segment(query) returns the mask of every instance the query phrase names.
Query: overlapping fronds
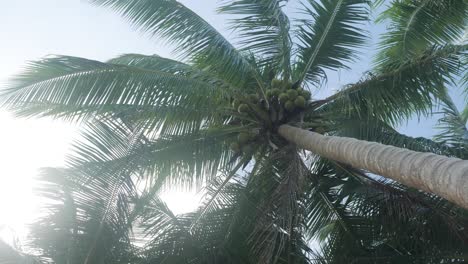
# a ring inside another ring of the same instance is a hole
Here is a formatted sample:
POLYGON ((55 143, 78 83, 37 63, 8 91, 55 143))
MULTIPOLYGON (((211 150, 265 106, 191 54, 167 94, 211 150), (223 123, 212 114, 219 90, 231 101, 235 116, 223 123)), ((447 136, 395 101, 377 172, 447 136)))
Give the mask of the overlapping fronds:
POLYGON ((434 45, 445 45, 449 43, 457 42, 462 38, 466 28, 468 9, 466 1, 452 0, 420 0, 416 1, 402 0, 394 0, 386 11, 381 14, 380 20, 389 23, 389 30, 385 32, 379 45, 381 50, 376 60, 377 65, 384 67, 397 61, 403 61, 421 55, 428 48, 434 45))
POLYGON ((210 71, 216 74, 227 81, 237 85, 241 84, 248 78, 257 75, 256 71, 238 50, 212 26, 195 13, 179 2, 175 0, 133 0, 129 1, 125 0, 92 0, 91 2, 97 5, 108 7, 116 11, 126 18, 139 29, 153 36, 157 36, 168 40, 169 43, 174 44, 175 51, 196 64, 204 65, 210 65, 210 71))
POLYGON ((283 78, 287 80, 290 78, 291 70, 291 57, 292 41, 290 35, 290 24, 289 19, 281 8, 288 2, 285 0, 257 0, 253 1, 247 0, 238 0, 234 1, 223 1, 219 9, 220 13, 233 14, 239 17, 232 20, 232 26, 234 31, 239 33, 241 48, 255 54, 260 59, 259 66, 270 65, 271 69, 275 75, 282 74, 283 78))
POLYGON ((219 169, 232 167, 233 153, 226 146, 226 141, 233 137, 238 129, 229 127, 216 129, 214 127, 180 135, 159 136, 156 140, 146 137, 143 130, 130 126, 124 122, 117 120, 106 120, 89 124, 87 129, 82 135, 82 139, 75 144, 74 154, 69 161, 69 165, 80 170, 98 173, 111 173, 125 169, 133 175, 147 179, 150 185, 161 187, 175 184, 181 187, 199 186, 216 176, 219 169), (131 145, 132 149, 126 149, 131 145))
POLYGON ((451 83, 454 76, 458 76, 467 70, 466 65, 461 63, 466 56, 467 45, 449 45, 441 47, 432 47, 420 56, 397 65, 390 66, 381 73, 369 73, 362 81, 348 86, 339 92, 326 99, 332 106, 325 106, 337 109, 346 116, 356 114, 365 119, 367 114, 394 124, 411 117, 414 113, 421 114, 429 114, 434 102, 434 97, 440 96, 444 91, 445 84, 451 83))
POLYGON ((50 169, 45 171, 41 179, 43 183, 40 187, 40 193, 45 197, 50 199, 44 208, 45 214, 33 225, 31 233, 32 239, 31 243, 42 255, 52 259, 55 263, 127 263, 134 260, 136 251, 130 240, 131 223, 130 218, 131 207, 130 201, 136 194, 135 189, 132 182, 123 176, 117 177, 100 177, 88 175, 76 174, 71 170, 50 169))
MULTIPOLYGON (((203 81, 183 76, 161 71, 122 65, 104 63, 80 58, 65 56, 57 56, 30 63, 29 67, 21 74, 11 81, 10 87, 3 91, 3 101, 5 105, 21 116, 47 115, 72 118, 88 117, 97 114, 125 112, 127 107, 138 113, 140 107, 152 108, 153 112, 158 112, 160 106, 163 113, 167 112, 167 108, 178 106, 181 112, 185 108, 187 112, 194 112, 196 107, 202 111, 208 107, 213 106, 213 100, 209 100, 202 94, 209 93, 218 98, 222 98, 222 90, 218 90, 210 84, 203 81)), ((158 118, 163 119, 164 115, 158 118)))
POLYGON ((298 202, 301 198, 302 189, 304 182, 303 168, 297 164, 301 162, 293 147, 287 147, 269 155, 268 159, 254 176, 258 179, 251 182, 251 185, 256 185, 264 194, 258 198, 257 205, 258 211, 257 220, 250 238, 250 243, 255 254, 261 263, 278 262, 280 258, 291 259, 294 253, 295 241, 299 241, 303 238, 296 234, 300 234, 301 210, 298 202))
MULTIPOLYGON (((398 260, 413 259, 420 261, 415 263, 436 263, 443 259, 447 259, 450 252, 461 258, 466 253, 463 245, 468 237, 465 230, 466 220, 463 220, 466 215, 463 210, 453 206, 439 198, 408 189, 398 184, 378 177, 366 175, 359 171, 345 166, 336 166, 323 161, 321 166, 316 168, 326 172, 320 180, 320 187, 330 202, 319 207, 323 198, 315 196, 316 205, 310 212, 330 216, 329 220, 318 224, 319 228, 314 235, 322 241, 322 258, 312 263, 322 263, 318 261, 329 263, 340 263, 353 260, 357 263, 372 263, 380 259, 385 263, 399 263, 398 260), (429 226, 438 226, 430 229, 429 226)), ((312 215, 311 219, 315 219, 316 215, 312 215)), ((317 223, 312 226, 317 228, 317 223)))
POLYGON ((434 140, 446 144, 468 151, 468 138, 467 119, 463 115, 463 113, 460 113, 457 108, 448 94, 446 94, 442 99, 443 103, 441 111, 443 115, 438 121, 437 128, 439 129, 439 133, 435 136, 434 140))
POLYGON ((209 71, 197 68, 191 65, 185 63, 155 55, 129 54, 124 54, 108 61, 108 63, 125 65, 151 70, 160 71, 195 79, 208 83, 214 86, 218 89, 225 89, 234 92, 235 88, 209 71))
POLYGON ((298 52, 298 59, 294 75, 300 82, 307 81, 317 84, 323 78, 327 78, 324 71, 327 69, 335 70, 347 67, 347 63, 352 62, 356 57, 357 49, 361 48, 367 37, 365 32, 362 28, 363 23, 368 20, 368 15, 369 1, 365 0, 332 0, 314 1, 310 0, 305 3, 302 11, 306 16, 300 22, 297 35, 300 41, 298 52))
MULTIPOLYGON (((467 2, 454 0, 394 0, 381 17, 390 26, 381 41, 375 67, 360 81, 323 100, 313 100, 305 89, 323 84, 326 71, 350 68, 367 39, 366 27, 372 2, 367 0, 301 0, 299 19, 290 23, 298 26, 292 31, 285 11, 288 0, 223 0, 218 11, 234 16, 232 27, 238 35, 239 49, 198 15, 176 0, 90 0, 94 4, 115 10, 140 30, 175 45, 174 50, 184 62, 153 55, 127 54, 103 62, 68 56, 53 56, 32 63, 1 92, 0 103, 21 116, 49 116, 70 121, 81 120, 85 126, 64 169, 47 169, 42 175, 38 194, 47 199, 44 215, 32 226, 30 245, 35 253, 57 263, 193 263, 288 263, 454 263, 466 261, 468 239, 467 212, 437 197, 408 188, 378 176, 301 151, 276 133, 283 122, 324 134, 357 138, 424 152, 429 152, 466 159, 466 124, 468 109, 459 113, 444 88, 457 83, 464 89, 467 82, 467 44, 459 37, 466 26, 467 2), (434 140, 408 137, 397 132, 393 126, 416 115, 428 115, 439 101, 444 115, 440 122, 441 134, 434 140), (175 215, 158 195, 172 188, 196 188, 205 187, 206 197, 196 211, 175 215)), ((12 255, 16 260, 24 257, 16 252, 12 255)))

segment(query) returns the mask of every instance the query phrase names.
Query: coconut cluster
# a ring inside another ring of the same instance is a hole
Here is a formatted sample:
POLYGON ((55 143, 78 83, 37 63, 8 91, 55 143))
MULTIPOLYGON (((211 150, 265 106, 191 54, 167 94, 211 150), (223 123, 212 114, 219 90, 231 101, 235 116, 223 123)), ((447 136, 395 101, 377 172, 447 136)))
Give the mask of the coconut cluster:
MULTIPOLYGON (((308 102, 311 98, 311 94, 310 92, 299 87, 293 87, 295 86, 291 83, 277 79, 273 79, 270 87, 265 94, 267 98, 270 106, 271 105, 279 106, 283 109, 278 110, 284 110, 288 112, 293 112, 297 110, 301 110, 305 108, 308 102)), ((249 104, 253 104, 258 105, 265 109, 267 104, 264 101, 263 96, 253 93, 255 94, 248 94, 245 98, 239 99, 234 99, 232 103, 233 107, 241 114, 248 113, 251 111, 251 107, 249 107, 249 104)))
POLYGON ((307 103, 311 98, 311 94, 310 92, 299 87, 294 87, 294 85, 286 81, 279 80, 274 78, 271 83, 271 89, 267 90, 266 95, 268 99, 272 104, 277 103, 282 107, 288 112, 292 112, 306 108, 307 103))
POLYGON ((235 115, 230 124, 239 125, 237 124, 247 125, 252 124, 248 127, 257 127, 256 134, 246 128, 247 132, 238 132, 237 141, 230 143, 230 148, 237 153, 250 154, 250 147, 252 142, 256 140, 257 135, 269 131, 275 133, 277 127, 284 123, 287 123, 297 118, 299 113, 306 108, 311 98, 310 92, 302 88, 287 81, 273 79, 265 94, 260 94, 254 93, 240 96, 233 99, 232 104, 233 110, 239 113, 235 115))
POLYGON ((251 146, 251 143, 256 140, 255 139, 257 135, 256 133, 252 132, 240 132, 237 137, 237 141, 231 143, 230 146, 231 150, 232 150, 237 153, 251 154, 253 150, 251 146))

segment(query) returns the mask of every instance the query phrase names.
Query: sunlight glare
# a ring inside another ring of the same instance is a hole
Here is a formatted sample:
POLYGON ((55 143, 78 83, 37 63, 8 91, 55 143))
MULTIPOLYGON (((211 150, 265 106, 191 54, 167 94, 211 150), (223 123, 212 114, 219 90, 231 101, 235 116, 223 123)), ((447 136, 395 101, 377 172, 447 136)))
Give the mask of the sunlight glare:
POLYGON ((179 215, 177 214, 182 214, 194 211, 201 203, 202 195, 200 192, 192 191, 180 191, 174 190, 172 191, 166 192, 161 195, 161 199, 164 201, 174 214, 179 215))
POLYGON ((7 240, 11 240, 12 236, 22 240, 27 234, 27 224, 32 222, 39 212, 39 201, 33 192, 36 177, 40 168, 50 166, 63 166, 66 153, 71 142, 74 129, 71 125, 45 119, 36 120, 28 119, 18 119, 13 117, 3 111, 0 115, 0 121, 2 125, 0 132, 0 158, 1 162, 0 175, 1 179, 0 190, 0 234, 7 240))

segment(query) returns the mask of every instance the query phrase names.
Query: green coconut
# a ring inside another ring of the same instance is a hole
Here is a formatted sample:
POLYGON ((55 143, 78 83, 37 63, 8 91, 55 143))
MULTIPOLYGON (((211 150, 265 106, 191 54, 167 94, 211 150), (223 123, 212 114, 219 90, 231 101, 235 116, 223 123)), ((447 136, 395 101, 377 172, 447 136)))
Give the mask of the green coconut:
POLYGON ((298 94, 297 90, 291 89, 289 90, 287 90, 287 92, 289 99, 294 100, 298 95, 298 94))
POLYGON ((306 105, 306 101, 304 97, 302 96, 298 96, 294 101, 294 105, 299 108, 305 108, 306 105))
POLYGON ((235 152, 239 152, 241 151, 241 147, 239 143, 235 142, 232 142, 230 145, 230 149, 235 152))
POLYGON ((288 94, 284 93, 281 93, 278 98, 281 103, 284 103, 289 100, 288 94))
POLYGON ((273 79, 271 82, 271 86, 276 88, 281 86, 282 81, 278 79, 273 79))
POLYGON ((267 90, 266 93, 267 98, 271 98, 273 95, 273 91, 271 90, 267 90))
POLYGON ((272 95, 275 96, 279 96, 281 92, 281 90, 277 88, 275 88, 270 91, 272 91, 272 95))
POLYGON ((284 107, 287 111, 291 112, 294 111, 295 107, 295 105, 293 101, 289 100, 287 102, 286 100, 284 107))
POLYGON ((247 104, 242 103, 242 104, 239 105, 238 110, 239 113, 247 113, 249 110, 249 108, 247 104))
POLYGON ((306 100, 310 100, 311 96, 311 93, 309 91, 302 89, 300 91, 300 95, 302 95, 306 100))
POLYGON ((285 89, 288 89, 286 90, 291 89, 292 89, 292 83, 288 83, 290 82, 285 81, 283 85, 285 89))
POLYGON ((249 133, 245 132, 241 132, 240 134, 239 132, 238 138, 238 142, 242 145, 243 145, 249 141, 250 140, 250 136, 249 133))

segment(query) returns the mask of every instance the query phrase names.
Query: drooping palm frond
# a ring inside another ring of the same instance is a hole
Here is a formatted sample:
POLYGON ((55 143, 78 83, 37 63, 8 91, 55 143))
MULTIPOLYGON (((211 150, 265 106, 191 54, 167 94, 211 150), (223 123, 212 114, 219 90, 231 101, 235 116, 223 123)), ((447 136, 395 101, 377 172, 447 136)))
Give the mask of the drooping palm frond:
POLYGON ((356 50, 362 46, 367 38, 365 33, 360 26, 368 20, 368 9, 369 1, 365 0, 331 0, 315 1, 309 0, 304 6, 302 11, 307 17, 300 20, 300 22, 297 35, 300 41, 298 53, 297 66, 295 76, 300 82, 307 81, 318 84, 322 78, 326 78, 325 69, 334 70, 347 67, 346 63, 350 62, 357 58, 356 54, 356 50))
MULTIPOLYGON (((262 262, 262 255, 257 252, 248 244, 251 233, 257 226, 256 218, 266 211, 260 210, 259 206, 262 200, 257 198, 264 196, 262 186, 248 187, 245 182, 241 183, 233 180, 224 186, 221 179, 215 179, 207 188, 207 198, 200 208, 193 213, 175 216, 163 216, 167 214, 159 215, 157 207, 148 207, 148 218, 151 222, 146 222, 146 226, 155 231, 148 236, 152 239, 146 248, 160 259, 170 259, 176 263, 211 263, 257 263, 262 262)), ((306 263, 307 261, 304 256, 307 247, 304 243, 300 243, 302 235, 295 230, 296 240, 293 248, 288 249, 284 248, 277 263, 288 263, 288 255, 294 256, 294 263, 306 263)), ((276 226, 271 229, 265 228, 262 233, 282 234, 282 230, 276 226)), ((243 175, 236 175, 237 180, 243 179, 243 175)))
POLYGON ((434 138, 436 142, 441 142, 448 145, 462 149, 466 151, 468 150, 468 136, 467 121, 459 111, 448 94, 446 93, 444 97, 441 99, 443 103, 442 110, 443 116, 438 121, 437 127, 440 131, 434 138))
POLYGON ((145 197, 145 193, 143 196, 143 203, 137 203, 136 214, 138 223, 136 229, 141 229, 140 235, 144 242, 143 249, 141 254, 145 259, 140 263, 210 263, 202 261, 209 259, 200 241, 190 231, 190 227, 192 219, 190 214, 184 215, 174 215, 164 202, 158 198, 153 196, 145 197))
POLYGON ((463 123, 464 121, 465 125, 468 121, 468 103, 463 110, 460 114, 460 116, 463 123))
MULTIPOLYGON (((418 57, 404 62, 400 64, 391 66, 381 73, 369 73, 367 77, 358 83, 349 86, 326 99, 332 105, 337 104, 336 108, 344 114, 351 114, 356 113, 363 118, 367 118, 365 112, 375 117, 397 125, 400 120, 411 117, 412 113, 426 114, 430 112, 434 96, 439 96, 443 91, 446 84, 451 83, 453 77, 458 76, 466 71, 466 65, 461 64, 465 57, 468 46, 464 45, 450 45, 442 47, 433 47, 418 57)), ((325 104, 325 107, 336 107, 325 104)))
POLYGON ((82 141, 75 146, 75 155, 70 159, 68 168, 61 170, 48 169, 44 175, 41 195, 51 199, 50 208, 51 212, 38 221, 33 232, 44 240, 33 241, 45 254, 55 258, 57 262, 66 260, 75 263, 122 263, 130 261, 136 257, 134 247, 131 243, 130 235, 132 224, 131 213, 133 208, 132 200, 139 196, 134 178, 139 167, 133 167, 133 163, 129 162, 128 155, 143 144, 145 139, 141 132, 134 133, 133 127, 120 123, 107 121, 90 123, 88 127, 92 132, 83 134, 82 141), (121 160, 110 164, 105 162, 110 160, 121 160))
POLYGON ((217 87, 219 89, 225 89, 231 91, 235 91, 235 88, 230 86, 230 84, 219 78, 216 75, 209 71, 197 68, 192 65, 155 55, 127 54, 125 54, 109 60, 108 63, 114 64, 118 64, 151 70, 166 72, 178 76, 182 76, 205 82, 217 87))
POLYGON ((271 65, 271 69, 275 75, 282 74, 284 79, 289 80, 291 72, 291 55, 292 41, 290 35, 290 24, 289 19, 281 8, 288 2, 285 0, 257 0, 253 1, 245 0, 237 0, 235 1, 223 1, 219 9, 220 13, 233 14, 241 17, 233 19, 232 24, 233 29, 239 33, 240 43, 243 49, 253 53, 260 58, 259 65, 271 65))
MULTIPOLYGON (((468 237, 465 228, 464 211, 436 197, 409 190, 398 184, 385 180, 366 175, 354 169, 334 165, 322 161, 321 172, 329 171, 320 178, 320 187, 325 195, 330 201, 329 206, 321 207, 322 214, 327 212, 332 218, 320 224, 316 234, 322 242, 322 258, 315 263, 339 263, 347 262, 362 263, 374 263, 378 261, 385 263, 399 263, 404 260, 416 261, 408 263, 434 263, 449 258, 450 252, 454 254, 454 260, 460 259, 457 263, 461 263, 467 250, 462 246, 468 237), (437 239, 435 243, 429 242, 437 239)), ((316 205, 310 212, 318 212, 319 199, 315 199, 316 205)))
POLYGON ((58 56, 31 63, 24 73, 12 80, 9 88, 3 91, 3 103, 19 114, 29 116, 38 115, 69 116, 77 118, 94 114, 112 113, 115 107, 143 107, 152 107, 154 112, 159 112, 158 106, 162 108, 173 106, 179 106, 181 110, 185 107, 193 110, 194 105, 202 108, 211 106, 214 100, 208 100, 203 95, 206 91, 215 97, 221 98, 222 90, 214 88, 211 84, 198 80, 161 71, 99 62, 80 58, 64 56, 58 56))
POLYGON ((120 170, 127 169, 130 174, 139 178, 147 179, 149 186, 156 188, 175 184, 181 187, 200 186, 205 182, 215 177, 220 169, 229 169, 236 158, 232 152, 226 146, 237 136, 236 132, 244 130, 243 128, 233 127, 201 129, 197 132, 171 135, 158 135, 156 139, 145 136, 146 131, 136 127, 132 127, 122 121, 109 119, 98 122, 90 123, 82 135, 82 139, 75 144, 74 154, 69 160, 69 166, 82 172, 103 173, 113 173, 120 170), (136 131, 140 133, 139 138, 135 136, 136 131), (124 148, 132 146, 131 150, 124 148))
POLYGON ((302 161, 293 146, 287 146, 270 154, 264 163, 260 166, 258 171, 253 175, 256 179, 249 182, 248 186, 259 188, 262 194, 261 198, 257 198, 257 213, 255 225, 249 240, 253 250, 261 263, 275 263, 282 259, 285 261, 293 261, 295 253, 294 252, 300 248, 295 248, 302 242, 302 208, 299 202, 302 198, 302 190, 307 183, 304 173, 304 168, 299 165, 302 161))
MULTIPOLYGON (((151 0, 133 0, 129 1, 125 0, 92 0, 91 2, 97 5, 109 7, 118 12, 141 30, 153 36, 161 37, 166 39, 172 44, 176 45, 176 52, 184 56, 188 56, 190 61, 205 66, 210 64, 210 71, 217 74, 222 79, 239 86, 245 82, 245 80, 254 76, 256 78, 258 74, 242 54, 225 38, 212 26, 195 13, 179 2, 175 0, 159 0, 155 1, 151 0)), ((258 85, 262 86, 261 81, 258 85)))
POLYGON ((381 51, 376 60, 377 64, 381 67, 385 67, 385 65, 392 64, 396 61, 403 61, 421 55, 428 48, 434 45, 445 45, 448 43, 453 43, 460 40, 465 31, 468 12, 468 7, 466 1, 452 0, 438 1, 440 0, 420 0, 416 1, 402 0, 393 1, 388 9, 382 13, 380 20, 389 23, 389 31, 383 34, 380 44, 381 51))
POLYGON ((132 182, 128 180, 118 180, 118 178, 89 176, 86 182, 83 175, 74 175, 72 171, 65 169, 49 169, 43 172, 41 179, 42 183, 38 189, 41 196, 49 199, 44 208, 47 214, 38 219, 32 226, 31 237, 31 245, 39 250, 38 254, 50 258, 56 263, 126 263, 137 259, 136 249, 130 242, 131 221, 129 217, 131 210, 130 200, 136 194, 132 182))

